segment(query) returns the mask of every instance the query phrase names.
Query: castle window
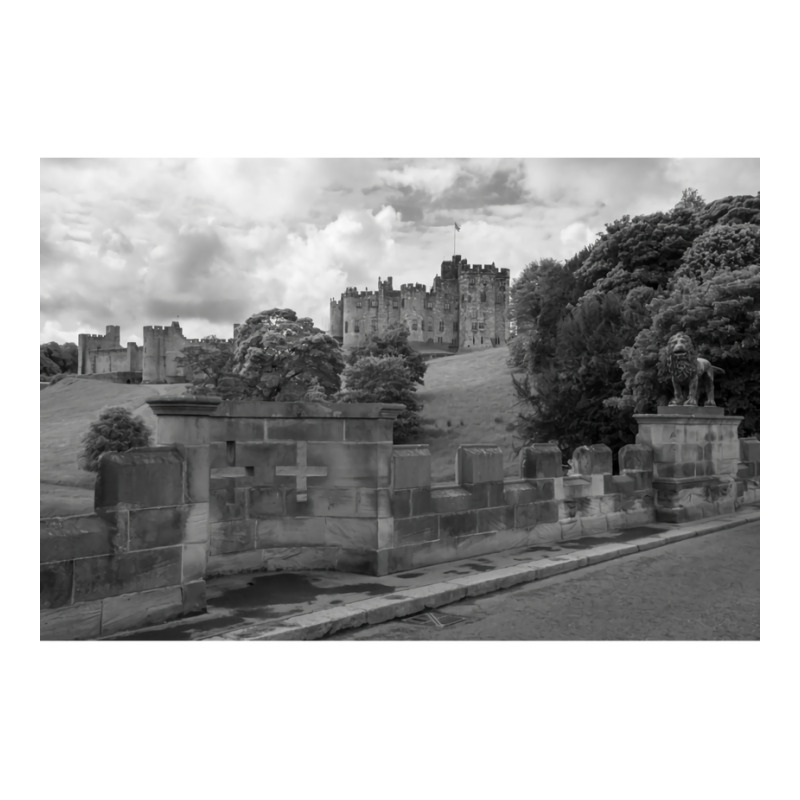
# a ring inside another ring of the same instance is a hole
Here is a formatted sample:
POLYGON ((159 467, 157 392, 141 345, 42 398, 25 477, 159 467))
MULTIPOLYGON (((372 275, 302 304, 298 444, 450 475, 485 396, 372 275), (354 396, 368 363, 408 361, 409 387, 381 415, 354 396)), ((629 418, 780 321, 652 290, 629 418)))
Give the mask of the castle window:
POLYGON ((475 286, 475 280, 474 278, 470 278, 468 284, 470 288, 474 288, 475 286))
POLYGON ((398 308, 399 306, 399 304, 397 300, 393 300, 392 303, 392 307, 394 308, 398 308))
POLYGON ((428 310, 433 309, 433 302, 429 300, 429 301, 426 302, 426 306, 428 310))
POLYGON ((405 305, 405 301, 404 297, 401 301, 401 305, 404 309, 405 305))
POLYGON ((347 321, 345 321, 344 326, 344 332, 347 333, 349 324, 347 321))
POLYGON ((444 332, 444 321, 440 321, 439 324, 439 332, 444 332))
POLYGON ((451 309, 451 303, 448 301, 447 300, 444 304, 444 310, 446 311, 450 311, 451 309))
POLYGON ((485 327, 485 323, 480 321, 478 325, 479 329, 484 329, 485 327))
POLYGON ((376 307, 378 306, 378 302, 377 299, 371 299, 369 305, 370 303, 370 307, 376 307))
POLYGON ((371 329, 373 332, 377 332, 378 328, 378 320, 376 319, 372 319, 371 322, 371 329))
POLYGON ((355 333, 359 333, 360 331, 360 326, 358 321, 354 322, 354 331, 355 333))
POLYGON ((487 298, 487 294, 485 290, 482 290, 480 294, 480 301, 482 302, 486 302, 487 298))
POLYGON ((474 331, 478 330, 478 323, 473 322, 472 325, 472 330, 474 331))
POLYGON ((467 296, 466 294, 462 294, 461 298, 462 302, 466 302, 467 300, 467 296))
POLYGON ((433 323, 434 322, 430 321, 428 323, 428 331, 431 332, 433 331, 433 323))
POLYGON ((437 343, 442 343, 443 340, 442 337, 437 337, 437 343))
POLYGON ((456 332, 458 331, 458 321, 454 321, 453 324, 453 331, 456 332))
POLYGON ((417 320, 414 320, 412 323, 412 330, 416 331, 417 329, 418 331, 418 324, 417 320))

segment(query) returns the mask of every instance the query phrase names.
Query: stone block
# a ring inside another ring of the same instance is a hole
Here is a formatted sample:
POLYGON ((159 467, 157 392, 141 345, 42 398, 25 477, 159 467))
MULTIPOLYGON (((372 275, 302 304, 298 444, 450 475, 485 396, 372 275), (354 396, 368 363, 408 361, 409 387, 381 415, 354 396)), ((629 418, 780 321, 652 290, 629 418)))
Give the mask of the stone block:
POLYGON ((488 483, 466 484, 463 486, 469 491, 471 502, 471 508, 476 509, 481 508, 494 507, 504 504, 504 484, 500 482, 488 483))
POLYGON ((461 536, 478 532, 477 517, 477 512, 473 510, 469 511, 439 515, 439 532, 440 538, 461 536))
POLYGON ((337 559, 343 556, 343 551, 337 547, 324 547, 311 546, 307 547, 279 548, 268 548, 260 551, 263 555, 263 569, 273 571, 324 569, 337 569, 337 559))
POLYGON ((502 451, 498 446, 474 444, 476 445, 459 445, 456 455, 456 465, 455 470, 456 482, 461 485, 465 485, 489 483, 502 483, 504 475, 502 451))
POLYGON ((386 419, 377 419, 373 420, 361 419, 343 419, 344 427, 344 441, 365 442, 383 442, 392 443, 393 437, 393 421, 386 419))
POLYGON ((277 516, 283 516, 285 513, 284 502, 284 495, 282 491, 274 487, 254 487, 249 489, 248 507, 248 517, 257 519, 266 517, 277 516))
POLYGON ((207 502, 209 498, 210 464, 208 446, 187 446, 182 449, 185 461, 186 485, 186 502, 191 503, 207 502))
POLYGON ((397 490, 392 491, 392 512, 394 517, 407 517, 411 516, 411 489, 397 490))
POLYGON ((431 500, 432 508, 435 513, 445 514, 450 513, 469 510, 473 507, 473 501, 471 492, 466 488, 459 486, 436 486, 431 489, 431 500))
POLYGON ((599 513, 606 515, 615 513, 621 510, 620 496, 616 494, 611 494, 609 495, 605 495, 599 499, 599 513))
POLYGON ((573 451, 572 468, 575 473, 583 476, 609 474, 613 473, 613 458, 611 449, 602 443, 589 446, 579 446, 573 451))
POLYGON ((511 529, 515 528, 515 511, 514 506, 498 506, 500 507, 481 509, 477 510, 477 531, 481 532, 511 529))
POLYGON ((556 478, 563 476, 562 457, 560 449, 554 444, 534 444, 522 449, 520 456, 520 477, 529 479, 556 478))
POLYGON ((231 441, 246 442, 263 442, 266 438, 266 420, 253 418, 211 417, 209 421, 209 442, 227 442, 231 441))
POLYGON ((503 504, 514 505, 555 499, 555 483, 564 479, 535 479, 523 481, 505 481, 504 486, 503 504))
POLYGON ((568 476, 563 479, 565 499, 570 500, 582 497, 587 497, 591 495, 592 485, 592 480, 579 476, 568 476))
POLYGON ((627 470, 644 471, 652 471, 653 467, 653 448, 645 444, 635 444, 631 445, 626 445, 621 448, 618 456, 620 473, 624 474, 627 470))
POLYGON ((73 577, 73 561, 59 561, 40 565, 40 609, 49 609, 69 605, 72 601, 73 577))
POLYGON ((176 506, 172 507, 143 509, 131 509, 129 527, 129 551, 143 550, 180 544, 183 540, 184 534, 184 526, 188 513, 188 506, 176 506))
POLYGON ((625 524, 626 514, 621 511, 606 514, 607 522, 609 531, 614 531, 621 530, 625 524))
POLYGON ((100 556, 75 560, 74 568, 74 601, 79 602, 180 584, 181 574, 182 547, 176 546, 105 556, 100 556))
POLYGON ((122 453, 106 453, 100 458, 98 476, 95 483, 95 508, 107 508, 122 504, 132 507, 148 507, 178 505, 184 503, 184 460, 177 448, 167 447, 138 448, 122 453))
POLYGON ((323 543, 328 546, 336 546, 352 550, 376 550, 378 545, 378 538, 377 534, 378 524, 378 519, 350 518, 328 518, 324 520, 325 528, 323 543))
POLYGON ((321 546, 327 545, 326 521, 325 517, 285 517, 258 520, 255 535, 255 547, 262 549, 277 547, 298 546, 296 547, 321 546))
POLYGON ((61 641, 99 638, 101 630, 102 601, 98 600, 40 612, 40 640, 57 640, 61 641))
POLYGON ((132 629, 158 624, 183 615, 183 599, 181 586, 176 586, 106 598, 102 602, 102 620, 101 635, 106 636, 132 629))
POLYGON ((590 536, 608 532, 608 521, 606 515, 600 514, 595 516, 585 516, 581 518, 582 536, 590 536))
POLYGON ((236 478, 226 478, 224 479, 212 479, 209 500, 209 519, 213 523, 238 519, 244 519, 246 513, 248 496, 244 494, 236 492, 236 478))
POLYGON ((587 552, 587 565, 591 565, 614 559, 626 555, 634 554, 638 552, 638 547, 634 544, 630 544, 618 542, 599 545, 587 552))
POLYGON ((575 570, 588 564, 585 556, 574 556, 546 558, 541 559, 533 564, 537 580, 543 579, 555 575, 575 570))
POLYGON ((377 546, 379 550, 384 550, 390 546, 394 540, 394 518, 379 518, 377 522, 378 523, 377 532, 377 546))
MULTIPOLYGON (((340 442, 344 441, 344 420, 332 418, 328 419, 270 419, 267 423, 267 441, 312 441, 319 442, 323 441, 340 442)), ((367 423, 372 422, 371 420, 358 420, 358 422, 367 423)), ((365 441, 375 441, 370 438, 365 441)))
MULTIPOLYGON (((270 442, 261 443, 251 442, 234 442, 233 453, 228 452, 227 460, 234 462, 229 466, 248 467, 253 468, 254 485, 263 486, 273 486, 277 484, 290 485, 295 483, 295 478, 290 476, 277 476, 276 471, 277 467, 296 467, 298 460, 298 449, 296 443, 270 442)), ((313 466, 325 465, 318 458, 312 457, 310 451, 307 456, 307 464, 313 466)), ((213 451, 212 454, 212 467, 216 466, 213 462, 213 451)))
POLYGON ((558 502, 558 516, 559 520, 568 520, 573 519, 579 516, 577 500, 564 500, 558 502))
POLYGON ((206 571, 208 546, 204 543, 200 544, 187 544, 183 545, 183 551, 181 581, 183 584, 199 580, 205 578, 206 571))
POLYGON ((427 445, 399 445, 393 447, 392 458, 392 486, 395 490, 400 489, 431 486, 431 473, 430 452, 427 445))
MULTIPOLYGON (((208 416, 174 415, 166 416, 158 415, 156 434, 156 440, 159 445, 172 444, 200 445, 209 443, 209 420, 208 416)), ((153 412, 157 413, 154 407, 153 412)))
MULTIPOLYGON (((395 543, 399 545, 435 541, 439 538, 439 524, 440 516, 435 514, 418 517, 413 517, 394 520, 394 531, 395 543)), ((443 517, 456 515, 440 515, 443 517)))
POLYGON ((202 613, 206 611, 207 605, 206 580, 199 580, 191 583, 185 584, 181 587, 182 595, 183 615, 190 615, 202 613))
MULTIPOLYGON (((371 443, 332 442, 310 442, 307 447, 309 465, 320 466, 326 469, 327 475, 309 479, 309 488, 334 487, 376 487, 381 485, 378 480, 379 449, 383 445, 371 443)), ((296 479, 290 478, 293 483, 296 479)))
POLYGON ((514 527, 520 529, 528 529, 537 525, 540 521, 541 503, 531 503, 529 504, 519 504, 513 507, 515 512, 514 527))
POLYGON ((233 553, 253 549, 255 545, 256 520, 232 520, 210 524, 210 544, 209 555, 215 555, 233 553))
POLYGON ((380 574, 378 564, 378 555, 375 551, 370 551, 351 549, 337 549, 332 567, 338 571, 360 574, 376 575, 380 574))
POLYGON ((116 532, 114 526, 105 519, 96 515, 77 516, 42 519, 40 523, 40 562, 59 561, 95 555, 111 554, 112 550, 111 540, 116 532))
POLYGON ((760 462, 760 441, 756 438, 741 438, 739 442, 740 453, 739 457, 742 462, 760 462))
MULTIPOLYGON (((264 550, 250 550, 244 552, 213 555, 208 556, 207 576, 214 576, 261 570, 264 566, 264 550)), ((298 548, 293 548, 293 552, 298 548)))
POLYGON ((536 525, 526 533, 527 544, 552 543, 560 541, 561 537, 561 525, 558 521, 549 523, 540 523, 536 525))
POLYGON ((384 489, 330 486, 309 488, 306 493, 306 501, 299 501, 296 488, 284 489, 284 507, 287 516, 352 517, 368 517, 375 518, 380 515, 387 516, 390 512, 390 489, 384 489))

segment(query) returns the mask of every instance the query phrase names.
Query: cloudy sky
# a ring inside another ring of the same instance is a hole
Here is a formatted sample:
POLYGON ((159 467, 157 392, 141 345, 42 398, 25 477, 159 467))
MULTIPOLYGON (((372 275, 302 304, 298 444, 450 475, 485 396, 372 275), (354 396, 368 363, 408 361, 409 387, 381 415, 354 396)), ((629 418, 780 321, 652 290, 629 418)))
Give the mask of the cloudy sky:
POLYGON ((461 226, 456 249, 472 263, 491 263, 511 269, 512 279, 535 257, 569 257, 621 215, 666 210, 677 202, 684 187, 695 187, 706 200, 759 191, 759 159, 348 159, 42 159, 40 174, 40 341, 76 341, 79 332, 103 332, 108 324, 120 324, 122 340, 140 342, 143 324, 167 324, 178 318, 187 336, 231 335, 233 324, 266 307, 291 307, 327 330, 329 299, 350 286, 375 288, 379 277, 393 276, 396 284, 418 281, 429 286, 441 263, 453 253, 454 221, 461 226))

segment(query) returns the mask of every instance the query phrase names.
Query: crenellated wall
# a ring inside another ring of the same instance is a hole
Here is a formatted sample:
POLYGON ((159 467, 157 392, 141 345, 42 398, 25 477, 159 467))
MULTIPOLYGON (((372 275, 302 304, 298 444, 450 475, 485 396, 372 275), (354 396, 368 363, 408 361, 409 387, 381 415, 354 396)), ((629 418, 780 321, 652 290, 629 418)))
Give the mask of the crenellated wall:
POLYGON ((493 265, 471 265, 459 255, 454 255, 452 260, 442 262, 440 275, 436 276, 429 292, 424 284, 403 284, 398 291, 393 288, 391 277, 384 281, 379 278, 377 291, 364 290, 348 287, 339 299, 332 298, 330 304, 330 334, 340 340, 346 349, 366 343, 372 333, 383 332, 392 324, 403 324, 409 331, 409 341, 439 346, 444 350, 480 349, 498 345, 508 340, 510 328, 508 308, 510 274, 508 269, 498 269, 493 265))
POLYGON ((485 444, 463 445, 456 451, 456 481, 444 484, 431 483, 431 456, 427 444, 393 446, 392 422, 403 406, 375 404, 229 402, 185 395, 157 397, 147 401, 157 418, 156 447, 103 456, 96 484, 96 515, 45 520, 41 524, 41 638, 92 638, 204 610, 206 577, 252 571, 328 569, 379 575, 489 553, 607 533, 661 520, 677 522, 728 513, 760 498, 760 445, 756 439, 736 439, 740 417, 727 417, 718 409, 667 408, 654 415, 640 415, 638 441, 619 450, 617 472, 611 450, 603 444, 577 447, 565 476, 560 449, 552 444, 535 444, 521 450, 518 479, 504 479, 501 448, 485 444))
POLYGON ((112 325, 106 327, 106 334, 79 334, 78 349, 78 375, 119 373, 141 374, 143 353, 141 348, 133 342, 129 342, 123 347, 120 342, 120 327, 112 325))

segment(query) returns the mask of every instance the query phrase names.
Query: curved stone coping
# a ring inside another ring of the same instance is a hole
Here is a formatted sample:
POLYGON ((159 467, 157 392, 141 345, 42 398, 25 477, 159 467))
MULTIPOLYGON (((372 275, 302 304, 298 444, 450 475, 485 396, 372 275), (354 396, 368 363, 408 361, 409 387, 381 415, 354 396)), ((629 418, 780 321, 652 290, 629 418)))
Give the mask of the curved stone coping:
POLYGON ((723 409, 719 407, 720 414, 710 414, 702 413, 705 407, 688 407, 677 406, 663 408, 669 408, 668 412, 655 414, 633 414, 634 418, 638 424, 649 423, 655 423, 668 424, 678 422, 696 424, 733 424, 734 422, 738 425, 743 420, 745 416, 729 415, 725 414, 723 409))
POLYGON ((145 400, 156 416, 177 415, 207 416, 212 414, 222 402, 221 397, 211 396, 200 396, 184 394, 177 396, 156 396, 145 400))
POLYGON ((332 403, 310 402, 273 402, 253 400, 224 401, 212 412, 216 417, 262 418, 279 418, 284 419, 299 418, 394 419, 406 408, 404 404, 373 403, 332 403))

